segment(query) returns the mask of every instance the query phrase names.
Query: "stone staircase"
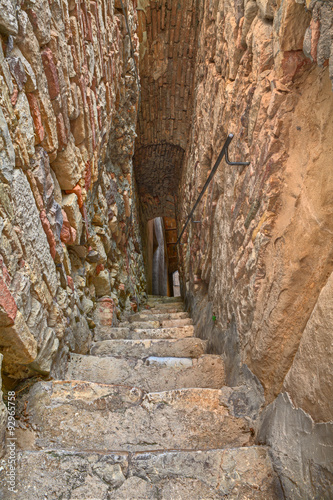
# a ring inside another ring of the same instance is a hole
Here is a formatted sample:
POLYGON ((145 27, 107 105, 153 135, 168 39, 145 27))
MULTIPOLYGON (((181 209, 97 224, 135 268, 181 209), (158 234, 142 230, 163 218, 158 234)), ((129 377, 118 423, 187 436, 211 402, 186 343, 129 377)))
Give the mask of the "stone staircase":
POLYGON ((232 389, 224 386, 224 367, 220 356, 206 354, 207 342, 194 337, 192 321, 184 311, 181 299, 150 296, 146 310, 135 314, 117 328, 99 329, 89 355, 71 354, 64 380, 40 381, 21 397, 18 406, 19 426, 17 433, 19 448, 17 470, 17 493, 8 493, 4 480, 6 471, 2 470, 0 498, 27 500, 143 500, 148 499, 169 500, 258 499, 269 500, 281 497, 279 482, 272 468, 267 448, 254 445, 249 419, 233 412, 229 403, 232 389))

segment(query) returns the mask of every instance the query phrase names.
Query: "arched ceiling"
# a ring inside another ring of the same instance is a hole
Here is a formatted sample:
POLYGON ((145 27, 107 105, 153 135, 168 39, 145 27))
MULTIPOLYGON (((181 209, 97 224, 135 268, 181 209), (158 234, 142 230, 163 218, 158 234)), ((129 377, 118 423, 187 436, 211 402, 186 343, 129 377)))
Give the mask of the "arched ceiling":
POLYGON ((134 167, 140 200, 144 216, 147 220, 160 216, 175 217, 175 205, 182 164, 192 120, 192 106, 197 36, 197 17, 196 0, 139 0, 138 7, 140 54, 141 102, 139 112, 134 167))

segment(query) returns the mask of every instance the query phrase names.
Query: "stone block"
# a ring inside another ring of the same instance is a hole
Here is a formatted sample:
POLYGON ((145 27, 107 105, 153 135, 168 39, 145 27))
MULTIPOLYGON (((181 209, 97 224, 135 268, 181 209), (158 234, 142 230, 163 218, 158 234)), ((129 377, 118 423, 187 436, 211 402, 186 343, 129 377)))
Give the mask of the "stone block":
POLYGON ((14 173, 13 183, 12 187, 13 191, 13 200, 16 222, 21 231, 21 237, 24 248, 24 258, 30 266, 31 272, 35 281, 35 290, 40 292, 44 295, 42 291, 47 283, 48 293, 55 296, 58 285, 55 266, 50 253, 50 248, 44 231, 41 223, 40 216, 38 211, 27 179, 22 171, 17 169, 14 173))
POLYGON ((17 312, 17 306, 15 301, 4 279, 0 273, 0 327, 6 327, 14 324, 15 319, 17 312))
POLYGON ((59 81, 57 69, 54 61, 52 51, 47 47, 42 51, 41 55, 43 63, 45 75, 47 80, 49 93, 51 100, 56 99, 60 92, 59 81))
POLYGON ((318 299, 317 303, 303 332, 300 344, 292 365, 284 381, 284 388, 290 395, 294 405, 310 414, 313 419, 318 422, 333 421, 333 407, 332 403, 333 393, 333 372, 332 368, 333 350, 332 334, 333 316, 333 273, 323 288, 318 299))
POLYGON ((0 346, 5 358, 6 365, 11 364, 24 364, 32 362, 37 357, 37 343, 30 331, 21 313, 18 310, 16 317, 15 322, 12 326, 4 327, 0 327, 0 346))
MULTIPOLYGON (((20 92, 15 106, 15 110, 18 117, 18 128, 21 136, 21 140, 23 143, 30 158, 34 155, 35 151, 34 144, 35 146, 35 140, 34 123, 30 112, 30 108, 28 99, 24 92, 20 92)), ((17 145, 21 148, 21 142, 17 145)))
POLYGON ((111 288, 110 275, 108 270, 103 270, 97 275, 99 276, 94 276, 93 280, 92 280, 95 287, 96 296, 99 297, 106 296, 110 296, 111 292, 111 288))
POLYGON ((25 88, 26 92, 33 92, 37 90, 37 83, 35 74, 30 64, 26 58, 24 56, 18 47, 14 47, 11 51, 10 54, 10 58, 14 57, 20 61, 23 67, 25 74, 26 79, 25 84, 25 88))
POLYGON ((73 189, 81 178, 82 174, 78 159, 79 151, 72 142, 69 142, 65 149, 59 152, 56 159, 50 164, 55 173, 61 189, 65 190, 69 190, 73 189))
POLYGON ((51 37, 50 31, 51 25, 51 13, 48 0, 27 0, 25 3, 25 7, 31 23, 33 27, 40 46, 44 46, 50 41, 51 37))
POLYGON ((274 18, 275 11, 277 7, 277 0, 257 0, 257 4, 259 8, 260 13, 263 18, 270 19, 270 20, 274 18))
POLYGON ((51 368, 53 359, 57 352, 59 345, 59 341, 51 328, 47 328, 43 333, 43 338, 41 346, 39 350, 36 358, 30 365, 31 368, 41 374, 46 375, 50 373, 51 368))
POLYGON ((96 309, 95 309, 93 318, 96 325, 101 327, 112 326, 113 321, 113 317, 115 306, 114 301, 110 298, 107 297, 100 299, 97 303, 96 309))
POLYGON ((0 0, 0 33, 7 35, 17 35, 18 31, 18 25, 15 12, 14 3, 12 0, 0 0))
POLYGON ((262 415, 258 443, 270 445, 273 466, 280 478, 285 497, 295 500, 301 500, 310 498, 329 499, 333 497, 333 463, 332 459, 333 453, 333 422, 315 424, 310 416, 302 410, 294 407, 288 394, 284 392, 279 395, 277 399, 266 408, 262 415))
POLYGON ((295 2, 295 0, 282 0, 279 10, 274 18, 273 26, 278 38, 279 45, 282 51, 293 51, 302 50, 305 33, 310 23, 311 17, 311 13, 307 11, 304 6, 295 2))
POLYGON ((64 195, 62 203, 63 209, 66 212, 67 218, 70 224, 76 231, 76 235, 75 244, 79 245, 81 238, 83 225, 82 216, 79 208, 78 199, 75 193, 72 194, 64 195))
POLYGON ((13 172, 15 165, 15 154, 11 138, 9 132, 6 120, 0 107, 0 181, 8 183, 11 183, 13 176, 13 172))

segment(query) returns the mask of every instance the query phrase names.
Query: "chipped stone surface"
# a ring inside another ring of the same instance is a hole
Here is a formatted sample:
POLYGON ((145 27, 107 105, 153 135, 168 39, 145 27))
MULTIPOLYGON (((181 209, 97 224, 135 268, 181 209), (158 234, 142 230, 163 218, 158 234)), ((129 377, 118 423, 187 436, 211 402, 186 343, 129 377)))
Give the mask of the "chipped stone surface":
POLYGON ((175 339, 169 340, 150 339, 148 340, 108 340, 94 343, 91 349, 91 355, 104 357, 109 356, 124 356, 144 359, 150 356, 167 357, 190 357, 196 358, 204 354, 206 349, 206 342, 199 339, 190 338, 176 340, 175 339))
POLYGON ((333 460, 333 441, 332 422, 320 423, 316 424, 309 415, 301 409, 295 409, 287 392, 280 394, 276 400, 267 407, 262 416, 262 424, 258 439, 258 443, 264 443, 272 447, 272 455, 274 467, 279 475, 286 498, 298 500, 305 498, 331 498, 333 494, 333 460))
POLYGON ((102 340, 121 339, 131 339, 135 340, 140 339, 165 339, 193 337, 194 331, 193 326, 189 326, 180 328, 159 328, 139 329, 133 330, 129 328, 120 327, 116 328, 99 328, 95 329, 94 337, 96 341, 102 340))
POLYGON ((35 440, 35 447, 46 447, 51 441, 54 448, 71 450, 76 449, 102 451, 134 451, 169 449, 205 449, 228 446, 245 446, 251 443, 251 434, 246 421, 242 418, 230 417, 227 408, 220 404, 220 391, 211 389, 183 389, 158 393, 145 394, 139 389, 122 386, 110 386, 75 381, 71 382, 42 382, 35 385, 30 393, 26 410, 30 416, 30 424, 36 429, 35 440), (76 423, 78 410, 80 414, 80 422, 76 423), (57 431, 61 424, 61 434, 57 431))
POLYGON ((224 373, 223 364, 220 356, 204 355, 197 359, 187 358, 160 358, 152 357, 145 360, 110 357, 84 356, 73 354, 69 363, 66 378, 84 380, 109 384, 123 384, 137 386, 145 390, 154 391, 187 387, 204 387, 219 388, 224 384, 224 373))
MULTIPOLYGON (((100 500, 113 499, 123 499, 182 500, 221 499, 227 495, 234 498, 269 499, 282 498, 277 478, 272 469, 267 449, 263 447, 244 448, 228 450, 138 453, 131 455, 124 453, 79 453, 56 450, 44 452, 19 452, 18 457, 18 494, 24 495, 27 500, 43 500, 46 495, 52 500, 61 494, 65 499, 86 500, 93 494, 100 500), (194 467, 196 471, 196 479, 192 477, 194 467)), ((16 497, 8 494, 8 500, 16 497)))

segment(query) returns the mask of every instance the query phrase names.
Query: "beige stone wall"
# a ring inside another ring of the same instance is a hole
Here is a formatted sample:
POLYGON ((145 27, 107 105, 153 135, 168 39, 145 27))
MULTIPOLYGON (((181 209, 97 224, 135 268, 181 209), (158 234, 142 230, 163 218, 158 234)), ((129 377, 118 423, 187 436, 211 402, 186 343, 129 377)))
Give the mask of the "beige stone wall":
MULTIPOLYGON (((121 312, 130 308, 130 302, 136 297, 139 301, 145 285, 133 189, 132 162, 139 91, 124 18, 120 5, 112 0, 78 2, 74 0, 26 1, 6 0, 1 3, 0 30, 0 350, 4 355, 3 368, 5 377, 24 378, 37 373, 48 374, 54 359, 59 367, 67 350, 84 353, 88 351, 95 325, 99 322, 98 311, 109 325, 121 312)), ((136 60, 138 59, 137 16, 134 3, 129 0, 125 2, 136 60)))
POLYGON ((231 160, 251 161, 249 168, 221 165, 195 216, 202 224, 192 224, 187 232, 187 244, 179 248, 183 283, 189 299, 206 295, 207 312, 217 320, 205 328, 213 349, 223 352, 226 358, 248 366, 264 386, 267 403, 271 402, 284 388, 288 390, 295 405, 306 410, 316 422, 332 420, 328 401, 332 400, 333 375, 332 364, 332 327, 327 320, 333 301, 327 289, 333 266, 332 171, 333 95, 331 78, 333 53, 330 31, 333 24, 332 2, 258 1, 203 1, 197 60, 196 89, 191 140, 186 151, 182 182, 186 197, 181 205, 181 218, 186 216, 216 159, 229 132, 235 135, 230 150, 231 160))

